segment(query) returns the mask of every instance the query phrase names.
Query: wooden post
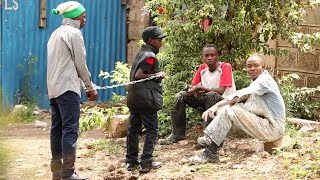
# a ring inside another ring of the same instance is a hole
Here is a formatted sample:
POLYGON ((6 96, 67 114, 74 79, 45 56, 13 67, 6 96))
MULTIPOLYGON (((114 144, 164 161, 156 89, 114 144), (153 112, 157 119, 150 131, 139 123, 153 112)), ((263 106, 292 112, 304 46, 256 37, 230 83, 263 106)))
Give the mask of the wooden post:
POLYGON ((43 28, 46 27, 47 27, 47 23, 46 10, 46 0, 40 0, 39 15, 40 13, 39 20, 39 27, 43 28))

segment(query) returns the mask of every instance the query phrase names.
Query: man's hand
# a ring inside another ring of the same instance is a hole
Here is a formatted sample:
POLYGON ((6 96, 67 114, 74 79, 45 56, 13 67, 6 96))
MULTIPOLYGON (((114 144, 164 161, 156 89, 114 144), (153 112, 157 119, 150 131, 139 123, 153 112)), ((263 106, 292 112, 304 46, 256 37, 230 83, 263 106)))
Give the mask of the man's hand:
POLYGON ((98 92, 94 89, 90 91, 86 91, 85 93, 88 100, 92 101, 96 100, 98 96, 98 92))
POLYGON ((186 92, 187 97, 188 96, 193 96, 195 93, 195 91, 189 90, 186 92))
POLYGON ((156 73, 155 77, 156 75, 156 79, 163 79, 165 76, 166 75, 165 72, 161 71, 161 72, 156 73))
POLYGON ((207 110, 202 114, 202 119, 206 122, 208 121, 208 117, 212 118, 212 120, 215 116, 215 114, 219 108, 219 107, 215 105, 213 106, 207 110))
POLYGON ((191 87, 189 91, 188 90, 186 95, 188 96, 192 96, 196 93, 198 96, 204 95, 202 94, 205 93, 204 88, 201 86, 195 86, 191 87))

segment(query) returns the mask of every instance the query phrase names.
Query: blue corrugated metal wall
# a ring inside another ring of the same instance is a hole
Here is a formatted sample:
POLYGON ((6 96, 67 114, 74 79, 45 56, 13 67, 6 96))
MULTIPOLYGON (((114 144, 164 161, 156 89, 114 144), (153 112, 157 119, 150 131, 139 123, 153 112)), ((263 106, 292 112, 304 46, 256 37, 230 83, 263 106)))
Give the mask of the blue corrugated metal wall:
MULTIPOLYGON (((47 27, 43 28, 38 28, 39 16, 39 1, 29 0, 10 0, 6 1, 2 0, 1 21, 1 56, 0 73, 3 96, 3 100, 6 104, 13 105, 17 102, 17 91, 22 88, 24 83, 31 83, 34 95, 38 98, 38 105, 43 108, 48 108, 49 106, 46 83, 46 71, 47 55, 46 48, 47 42, 51 34, 61 23, 63 17, 51 15, 51 10, 64 0, 47 0, 47 27), (34 58, 37 60, 30 72, 26 68, 27 63, 30 58, 34 58), (32 73, 32 80, 27 82, 24 79, 28 72, 32 73)), ((99 71, 101 70, 110 72, 114 67, 116 61, 126 62, 126 6, 121 4, 121 0, 77 0, 85 6, 86 10, 86 17, 87 21, 86 26, 82 29, 87 50, 87 63, 94 83, 103 86, 110 83, 98 77, 99 71)), ((103 102, 107 101, 111 96, 113 92, 120 94, 125 94, 125 88, 117 88, 108 90, 98 90, 99 96, 98 101, 103 102)), ((83 96, 82 101, 86 100, 83 96)))

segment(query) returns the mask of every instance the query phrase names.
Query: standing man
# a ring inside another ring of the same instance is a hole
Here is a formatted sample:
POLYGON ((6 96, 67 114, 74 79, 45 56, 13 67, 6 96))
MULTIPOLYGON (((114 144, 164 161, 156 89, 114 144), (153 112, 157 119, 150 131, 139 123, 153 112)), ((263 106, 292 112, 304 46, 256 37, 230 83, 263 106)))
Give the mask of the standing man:
POLYGON ((231 64, 219 61, 219 50, 215 45, 211 44, 206 44, 202 50, 203 64, 201 64, 192 81, 192 85, 187 91, 183 91, 179 92, 176 96, 176 101, 174 109, 171 113, 172 133, 163 141, 159 143, 164 145, 179 141, 185 139, 186 123, 186 105, 188 105, 203 112, 209 108, 213 105, 221 100, 228 95, 232 94, 236 91, 235 84, 233 80, 232 68, 231 64))
POLYGON ((247 59, 246 68, 252 81, 249 87, 240 90, 229 96, 225 99, 219 102, 204 112, 202 117, 206 120, 209 117, 214 118, 204 131, 204 136, 198 138, 198 143, 205 148, 204 152, 197 156, 189 158, 192 162, 218 162, 219 158, 218 151, 232 126, 234 126, 252 137, 265 142, 272 142, 282 138, 285 132, 285 128, 286 124, 285 119, 285 105, 278 86, 272 77, 265 69, 264 60, 258 55, 253 55, 247 59))
POLYGON ((86 50, 84 44, 83 36, 80 30, 86 24, 85 13, 85 8, 79 3, 75 1, 69 1, 58 5, 58 8, 52 10, 53 15, 61 14, 64 18, 61 26, 52 33, 47 45, 48 54, 47 71, 47 79, 48 93, 52 114, 52 120, 50 136, 52 157, 51 164, 51 170, 53 174, 53 180, 69 180, 88 179, 82 178, 75 174, 76 144, 78 136, 80 109, 80 98, 81 92, 80 80, 81 78, 87 88, 86 95, 88 100, 93 101, 97 99, 98 93, 93 87, 91 80, 91 76, 86 64, 86 50))
POLYGON ((128 128, 127 143, 126 166, 129 171, 132 170, 140 164, 140 173, 147 173, 152 169, 160 167, 161 163, 153 161, 153 153, 158 136, 158 120, 157 111, 161 109, 163 104, 161 80, 165 77, 165 73, 160 70, 159 62, 156 56, 161 46, 162 39, 167 36, 156 26, 151 26, 144 29, 142 34, 142 38, 145 43, 137 55, 132 65, 130 75, 130 81, 133 81, 148 78, 152 76, 157 77, 154 79, 130 85, 126 88, 128 92, 127 97, 127 102, 130 112, 130 123, 128 128), (141 156, 141 162, 138 161, 139 145, 139 133, 141 132, 142 124, 143 124, 146 130, 143 152, 141 156))

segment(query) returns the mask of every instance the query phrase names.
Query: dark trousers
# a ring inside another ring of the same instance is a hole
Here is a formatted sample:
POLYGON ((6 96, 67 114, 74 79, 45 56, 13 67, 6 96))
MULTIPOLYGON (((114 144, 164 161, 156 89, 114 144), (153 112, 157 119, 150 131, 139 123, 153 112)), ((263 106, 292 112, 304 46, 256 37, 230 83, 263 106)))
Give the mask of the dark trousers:
POLYGON ((141 131, 142 125, 143 124, 146 130, 145 141, 144 140, 143 152, 141 156, 141 163, 147 163, 152 162, 154 148, 158 137, 158 124, 157 111, 148 111, 144 112, 131 112, 127 138, 127 149, 126 162, 129 163, 137 163, 138 161, 139 143, 139 137, 138 137, 141 131))
POLYGON ((50 103, 52 114, 52 120, 50 136, 50 142, 52 155, 51 166, 51 170, 55 175, 60 173, 62 178, 71 176, 74 172, 74 166, 76 155, 76 143, 78 136, 79 123, 80 111, 80 98, 78 94, 72 91, 68 91, 56 98, 50 99, 50 103))
POLYGON ((171 113, 172 129, 172 133, 179 136, 184 136, 186 129, 186 105, 188 105, 193 108, 203 112, 211 107, 215 104, 223 99, 222 96, 217 93, 213 93, 211 92, 204 94, 201 96, 195 96, 197 95, 192 96, 188 96, 186 95, 186 91, 182 91, 176 94, 176 101, 174 109, 171 113))

